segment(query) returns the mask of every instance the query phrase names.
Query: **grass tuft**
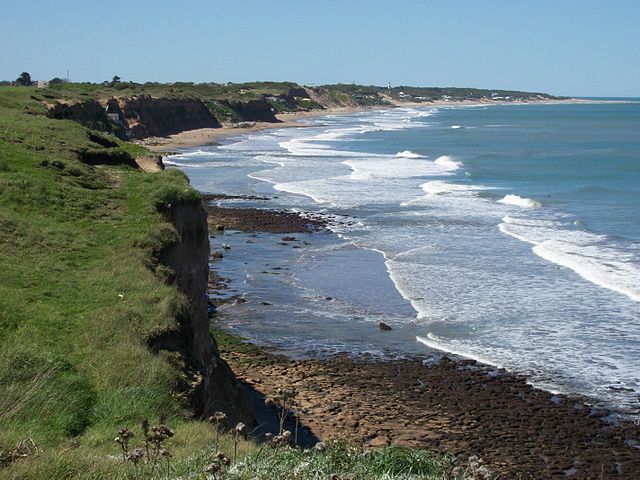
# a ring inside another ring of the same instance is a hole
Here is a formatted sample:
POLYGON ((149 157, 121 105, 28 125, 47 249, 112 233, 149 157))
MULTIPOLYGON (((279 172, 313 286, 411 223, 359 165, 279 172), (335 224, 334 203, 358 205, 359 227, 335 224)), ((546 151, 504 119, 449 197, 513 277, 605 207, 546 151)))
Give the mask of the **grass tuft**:
POLYGON ((333 478, 356 480, 428 480, 443 479, 451 464, 447 458, 437 456, 427 451, 397 446, 392 446, 378 450, 371 450, 351 445, 345 441, 332 441, 322 448, 306 450, 287 448, 276 450, 265 449, 249 455, 241 462, 232 467, 225 478, 229 480, 269 479, 276 478, 283 480, 323 480, 333 478))

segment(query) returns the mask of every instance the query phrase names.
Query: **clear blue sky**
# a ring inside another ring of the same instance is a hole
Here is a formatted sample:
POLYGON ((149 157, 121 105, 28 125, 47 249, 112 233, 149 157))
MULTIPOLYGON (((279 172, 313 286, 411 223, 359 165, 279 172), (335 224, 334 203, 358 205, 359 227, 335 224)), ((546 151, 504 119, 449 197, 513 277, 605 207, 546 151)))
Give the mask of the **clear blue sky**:
POLYGON ((423 0, 367 1, 246 0, 208 1, 77 0, 39 1, 0 0, 0 79, 14 79, 23 71, 29 71, 35 80, 65 76, 68 68, 73 81, 102 81, 118 74, 124 81, 214 81, 289 80, 307 84, 350 83, 432 86, 466 86, 530 90, 577 96, 640 96, 640 0, 576 1, 572 0, 490 1, 423 0))

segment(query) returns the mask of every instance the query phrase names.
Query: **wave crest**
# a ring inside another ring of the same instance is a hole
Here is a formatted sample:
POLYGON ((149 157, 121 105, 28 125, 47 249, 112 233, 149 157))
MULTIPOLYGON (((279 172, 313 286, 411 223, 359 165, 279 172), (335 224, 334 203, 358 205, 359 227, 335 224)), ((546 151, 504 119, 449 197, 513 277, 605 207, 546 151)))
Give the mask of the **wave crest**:
POLYGON ((531 199, 522 197, 513 194, 509 194, 497 202, 521 207, 528 208, 538 208, 543 207, 541 203, 531 199))
POLYGON ((425 158, 425 157, 421 155, 408 150, 407 150, 400 152, 396 153, 395 157, 402 158, 408 158, 412 159, 421 158, 425 158))

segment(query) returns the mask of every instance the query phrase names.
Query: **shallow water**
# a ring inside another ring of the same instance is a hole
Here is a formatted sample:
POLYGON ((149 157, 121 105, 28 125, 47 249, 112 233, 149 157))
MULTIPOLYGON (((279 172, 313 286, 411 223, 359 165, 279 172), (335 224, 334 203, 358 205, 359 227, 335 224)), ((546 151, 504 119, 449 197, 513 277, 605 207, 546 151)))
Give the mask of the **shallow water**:
POLYGON ((430 347, 467 356, 529 375, 533 383, 552 390, 587 395, 613 406, 637 410, 640 387, 640 197, 640 103, 615 104, 487 106, 460 108, 419 108, 378 111, 310 120, 310 128, 272 130, 230 140, 225 146, 200 149, 167 159, 185 170, 197 189, 216 193, 261 194, 277 197, 265 204, 349 216, 351 222, 339 222, 333 227, 339 236, 311 235, 310 245, 281 256, 283 245, 261 254, 290 268, 276 280, 279 287, 251 278, 243 287, 248 295, 283 295, 263 314, 246 304, 247 316, 229 320, 251 338, 313 354, 341 351, 413 353, 430 347), (381 334, 374 328, 380 320, 396 327, 391 335, 381 334))

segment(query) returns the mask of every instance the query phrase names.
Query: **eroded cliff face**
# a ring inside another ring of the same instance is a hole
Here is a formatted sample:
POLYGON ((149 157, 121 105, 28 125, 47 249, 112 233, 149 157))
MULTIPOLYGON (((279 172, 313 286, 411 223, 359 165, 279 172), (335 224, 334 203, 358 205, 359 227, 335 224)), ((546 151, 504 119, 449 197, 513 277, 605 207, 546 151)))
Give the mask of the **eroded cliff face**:
MULTIPOLYGON (((151 136, 168 136, 182 131, 203 128, 217 128, 221 126, 219 122, 202 101, 195 99, 184 99, 156 98, 146 95, 137 97, 125 98, 117 100, 123 119, 135 138, 143 138, 151 136)), ((113 104, 117 101, 113 99, 109 103, 113 104)))
POLYGON ((277 122, 279 121, 275 116, 272 106, 264 99, 258 99, 244 102, 236 101, 229 101, 221 102, 236 112, 242 121, 258 122, 277 122))
POLYGON ((166 332, 149 340, 150 347, 155 351, 166 350, 176 352, 181 355, 192 378, 192 386, 189 399, 196 416, 206 417, 218 410, 226 412, 231 422, 241 421, 250 425, 254 423, 247 401, 244 397, 240 386, 229 366, 220 357, 217 347, 210 334, 210 322, 207 311, 207 301, 208 262, 210 253, 207 220, 207 216, 200 201, 191 201, 172 206, 163 213, 174 226, 179 236, 179 241, 162 252, 159 260, 175 272, 175 283, 178 288, 189 300, 188 312, 179 319, 179 330, 166 332))
POLYGON ((114 134, 123 139, 132 138, 145 138, 151 136, 168 136, 186 130, 202 128, 217 128, 221 126, 217 119, 202 101, 194 99, 157 98, 145 95, 134 97, 113 98, 99 101, 91 100, 74 103, 60 103, 53 106, 49 109, 49 117, 59 119, 68 119, 76 121, 89 128, 114 134))
POLYGON ((96 100, 90 100, 86 101, 73 103, 59 103, 54 105, 49 108, 48 114, 49 118, 74 120, 91 129, 113 133, 114 128, 106 114, 105 106, 96 100))

